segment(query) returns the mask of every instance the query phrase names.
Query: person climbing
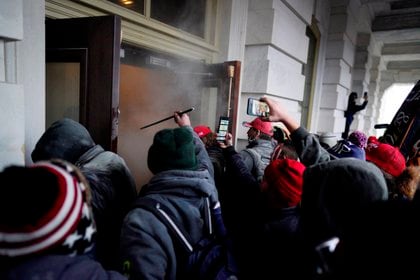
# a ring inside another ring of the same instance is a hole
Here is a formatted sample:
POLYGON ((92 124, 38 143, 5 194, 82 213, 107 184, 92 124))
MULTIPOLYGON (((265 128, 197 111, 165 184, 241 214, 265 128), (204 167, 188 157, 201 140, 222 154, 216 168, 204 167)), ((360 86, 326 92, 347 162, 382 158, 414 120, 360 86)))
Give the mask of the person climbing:
POLYGON ((356 92, 351 92, 350 96, 349 94, 347 109, 344 115, 346 119, 344 132, 342 133, 342 137, 343 139, 347 139, 349 133, 350 127, 353 121, 355 113, 364 109, 367 105, 368 101, 368 97, 367 92, 364 92, 364 96, 363 97, 364 101, 361 105, 357 105, 356 102, 358 95, 356 92))

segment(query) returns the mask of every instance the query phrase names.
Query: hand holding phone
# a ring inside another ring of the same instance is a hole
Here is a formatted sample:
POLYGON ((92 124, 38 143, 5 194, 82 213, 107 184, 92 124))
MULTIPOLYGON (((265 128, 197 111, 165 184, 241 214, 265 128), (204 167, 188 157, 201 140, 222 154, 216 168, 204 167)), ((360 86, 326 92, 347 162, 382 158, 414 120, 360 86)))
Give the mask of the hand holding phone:
POLYGON ((368 99, 368 92, 364 92, 363 99, 366 100, 368 99))
POLYGON ((219 119, 219 123, 217 131, 217 141, 219 142, 223 142, 225 141, 225 137, 228 132, 229 126, 229 118, 224 116, 221 116, 219 119))
POLYGON ((269 113, 269 107, 267 103, 263 102, 258 99, 254 98, 248 98, 247 110, 247 114, 250 115, 257 116, 268 117, 269 113))

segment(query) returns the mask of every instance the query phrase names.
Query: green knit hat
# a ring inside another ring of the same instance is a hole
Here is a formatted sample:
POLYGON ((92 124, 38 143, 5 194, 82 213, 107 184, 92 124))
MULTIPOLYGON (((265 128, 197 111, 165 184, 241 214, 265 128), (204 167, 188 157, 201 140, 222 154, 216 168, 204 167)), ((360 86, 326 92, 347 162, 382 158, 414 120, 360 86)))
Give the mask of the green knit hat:
POLYGON ((152 173, 155 174, 162 171, 175 169, 194 170, 197 168, 197 160, 195 154, 195 148, 192 131, 185 127, 181 127, 179 128, 162 130, 156 133, 154 137, 153 143, 149 149, 148 154, 148 166, 152 173))

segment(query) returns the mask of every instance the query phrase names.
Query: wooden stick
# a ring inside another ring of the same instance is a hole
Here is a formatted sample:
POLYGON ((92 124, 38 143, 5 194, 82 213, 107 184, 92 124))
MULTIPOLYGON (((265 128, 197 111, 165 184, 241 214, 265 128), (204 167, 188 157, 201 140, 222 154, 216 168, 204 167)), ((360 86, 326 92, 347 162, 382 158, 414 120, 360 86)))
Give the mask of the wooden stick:
POLYGON ((233 65, 229 65, 228 68, 229 87, 228 90, 228 100, 227 117, 231 116, 230 115, 230 110, 231 110, 230 106, 231 102, 231 94, 232 82, 234 75, 234 71, 235 67, 233 65))

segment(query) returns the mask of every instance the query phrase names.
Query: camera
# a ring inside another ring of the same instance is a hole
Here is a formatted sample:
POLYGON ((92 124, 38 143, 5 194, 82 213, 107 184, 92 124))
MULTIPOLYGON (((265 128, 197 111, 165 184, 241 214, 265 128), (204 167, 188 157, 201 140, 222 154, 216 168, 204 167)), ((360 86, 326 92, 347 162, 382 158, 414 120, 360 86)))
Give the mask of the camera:
POLYGON ((257 116, 268 117, 269 113, 269 107, 267 103, 263 102, 258 99, 254 98, 248 98, 247 110, 247 114, 250 115, 257 116))

